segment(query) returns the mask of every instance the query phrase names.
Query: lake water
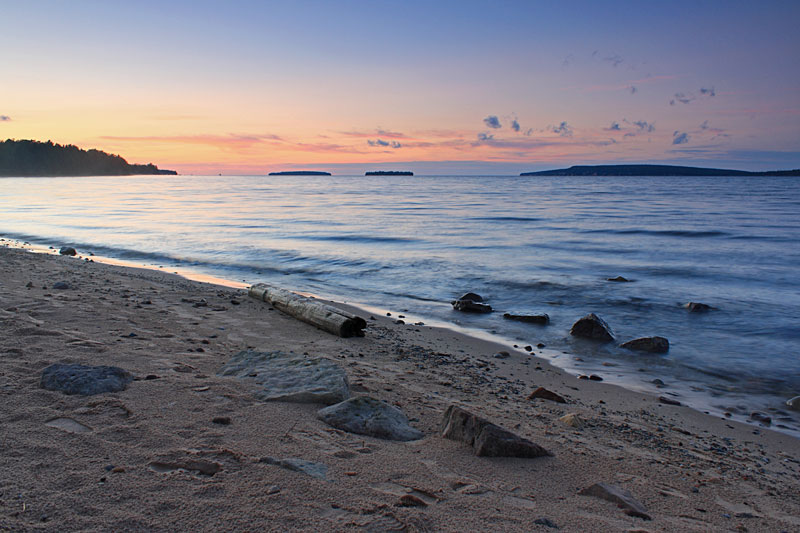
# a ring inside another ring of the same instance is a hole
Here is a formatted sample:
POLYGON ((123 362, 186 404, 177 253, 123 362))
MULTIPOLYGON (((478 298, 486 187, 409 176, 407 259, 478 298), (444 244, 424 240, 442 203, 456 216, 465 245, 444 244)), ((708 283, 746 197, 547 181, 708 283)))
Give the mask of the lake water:
POLYGON ((73 245, 81 251, 174 269, 183 269, 248 283, 263 281, 388 312, 407 314, 410 319, 493 333, 520 345, 545 343, 554 363, 576 373, 599 373, 609 382, 674 396, 700 409, 745 419, 752 410, 768 411, 785 432, 798 428, 797 415, 783 411, 785 400, 800 393, 800 182, 797 178, 687 177, 378 177, 150 176, 120 177, 0 179, 0 235, 46 245, 73 245), (568 332, 574 320, 592 311, 607 321, 619 341, 650 335, 666 336, 671 343, 668 355, 648 355, 570 338, 568 332), (469 290, 481 294, 498 311, 490 315, 470 315, 454 312, 449 302, 469 290), (504 321, 502 312, 550 314, 551 325, 540 326, 504 321), (690 301, 706 303, 716 308, 707 314, 689 313, 681 306, 690 301), (606 281, 619 275, 634 281, 627 284, 606 281), (657 391, 653 378, 666 384, 657 391))

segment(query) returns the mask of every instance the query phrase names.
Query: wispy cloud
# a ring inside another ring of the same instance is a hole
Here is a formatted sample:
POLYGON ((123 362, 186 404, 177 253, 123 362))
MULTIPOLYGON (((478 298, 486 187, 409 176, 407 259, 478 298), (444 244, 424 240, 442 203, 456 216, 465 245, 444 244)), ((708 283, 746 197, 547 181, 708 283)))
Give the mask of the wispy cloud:
POLYGON ((382 139, 376 139, 374 140, 367 140, 368 146, 379 147, 390 147, 396 149, 401 148, 402 144, 397 141, 386 141, 382 139))
POLYGON ((272 144, 285 142, 283 138, 272 134, 242 134, 214 135, 209 134, 205 135, 187 135, 165 136, 103 136, 99 137, 106 140, 126 142, 160 142, 165 143, 188 144, 211 145, 219 148, 244 149, 257 145, 267 143, 272 143, 272 144))
POLYGON ((628 89, 631 95, 632 94, 636 94, 638 91, 638 90, 635 86, 631 85, 628 89))
POLYGON ((654 124, 641 120, 631 123, 638 128, 640 132, 652 133, 655 129, 654 124))
MULTIPOLYGON (((698 99, 699 97, 692 93, 686 94, 682 92, 679 92, 674 94, 673 98, 670 100, 669 104, 672 106, 676 105, 676 103, 688 104, 698 99)), ((711 98, 716 96, 716 92, 713 86, 710 88, 700 88, 699 91, 700 97, 707 97, 711 98)))
POLYGON ((4 122, 11 121, 11 117, 10 117, 6 115, 0 115, 0 122, 4 122))
POLYGON ((603 60, 609 63, 614 67, 617 67, 624 62, 623 58, 617 54, 613 54, 613 55, 603 58, 603 60))
POLYGON ((550 129, 553 132, 563 137, 570 137, 573 135, 573 131, 566 121, 562 121, 558 126, 551 126, 550 129))
POLYGON ((673 106, 677 103, 688 104, 696 98, 688 96, 681 92, 679 92, 674 94, 673 99, 670 100, 670 105, 673 106))
POLYGON ((621 131, 621 127, 619 123, 615 121, 607 128, 605 129, 608 131, 621 131))
POLYGON ((502 126, 497 116, 490 115, 483 119, 484 124, 489 128, 498 129, 502 127, 502 126))
POLYGON ((494 134, 491 134, 487 132, 481 132, 477 134, 478 141, 479 143, 483 143, 490 142, 494 140, 494 134))
POLYGON ((350 137, 363 138, 375 137, 376 136, 393 139, 403 139, 408 137, 405 134, 388 130, 378 128, 371 131, 340 131, 339 134, 350 137))
POLYGON ((510 126, 513 131, 518 132, 520 131, 520 125, 517 119, 512 119, 511 126, 510 126))
POLYGON ((705 96, 714 97, 716 96, 716 93, 714 87, 710 87, 712 88, 700 88, 700 93, 705 96))
POLYGON ((688 143, 689 139, 689 135, 685 132, 679 132, 676 130, 673 134, 673 138, 672 145, 679 145, 688 143))

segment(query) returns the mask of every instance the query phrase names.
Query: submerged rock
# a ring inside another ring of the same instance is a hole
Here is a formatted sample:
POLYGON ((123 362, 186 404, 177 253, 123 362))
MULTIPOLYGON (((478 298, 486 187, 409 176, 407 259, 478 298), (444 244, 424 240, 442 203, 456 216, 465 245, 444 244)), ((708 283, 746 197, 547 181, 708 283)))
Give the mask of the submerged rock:
POLYGON ((424 437, 423 433, 410 426, 407 418, 400 409, 374 398, 361 396, 353 398, 325 408, 318 411, 318 418, 335 428, 354 433, 388 440, 405 441, 417 440, 424 437))
POLYGON ((450 405, 444 414, 441 426, 443 437, 465 443, 473 447, 475 456, 532 458, 553 455, 540 446, 469 412, 454 405, 450 405))
POLYGON ((646 520, 652 520, 651 516, 647 514, 647 510, 641 503, 634 499, 630 492, 626 490, 616 486, 604 483, 597 483, 589 487, 580 491, 578 495, 590 496, 606 500, 617 504, 627 514, 631 516, 642 518, 646 520))
POLYGON ((620 347, 631 350, 638 351, 643 351, 653 353, 666 353, 669 349, 669 342, 666 338, 658 336, 653 336, 634 339, 621 344, 620 347))
POLYGON ((598 316, 591 312, 574 323, 570 331, 570 335, 605 342, 612 342, 614 338, 609 326, 598 316))
POLYGON ((539 387, 529 395, 527 399, 531 400, 538 398, 547 400, 559 403, 567 403, 565 399, 560 395, 549 390, 543 387, 539 387))
POLYGON ((507 319, 521 322, 537 324, 544 325, 548 324, 550 321, 549 315, 545 314, 527 315, 517 315, 508 313, 504 313, 503 318, 507 319))
POLYGON ((614 282, 629 282, 632 280, 627 279, 622 276, 618 276, 614 278, 607 278, 607 281, 614 282))
POLYGON ((59 391, 69 395, 94 395, 109 392, 118 392, 126 389, 128 384, 133 380, 133 376, 127 371, 119 367, 105 366, 89 366, 77 364, 53 364, 43 370, 40 383, 41 388, 49 390, 59 391))
POLYGON ((77 254, 77 251, 72 247, 65 246, 61 248, 60 247, 59 254, 63 255, 74 256, 78 255, 77 254))
POLYGON ((703 303, 695 302, 689 302, 684 306, 689 312, 693 312, 697 313, 702 312, 706 312, 713 309, 711 306, 703 303))
POLYGON ((489 313, 493 311, 492 307, 487 304, 483 303, 483 298, 479 295, 471 292, 465 294, 458 299, 451 302, 452 305, 455 310, 463 312, 482 313, 489 313))
POLYGON ((221 376, 231 376, 256 383, 260 389, 255 393, 259 399, 267 401, 287 401, 292 402, 334 404, 349 399, 349 385, 345 371, 332 361, 321 357, 311 357, 278 351, 270 352, 246 351, 236 354, 217 374, 221 376))

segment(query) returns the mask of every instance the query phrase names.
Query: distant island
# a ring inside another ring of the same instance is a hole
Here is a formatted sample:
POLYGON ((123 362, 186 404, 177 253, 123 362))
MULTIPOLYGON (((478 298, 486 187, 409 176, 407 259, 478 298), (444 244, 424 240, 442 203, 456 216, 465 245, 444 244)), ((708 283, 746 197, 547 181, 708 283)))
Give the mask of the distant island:
POLYGON ((755 172, 736 170, 667 165, 645 165, 610 165, 574 166, 564 169, 521 173, 520 176, 774 176, 800 176, 800 169, 777 171, 771 171, 755 172))
POLYGON ((282 171, 280 172, 270 172, 269 175, 272 176, 330 176, 332 173, 321 171, 282 171))
POLYGON ((154 164, 130 164, 122 157, 94 149, 84 150, 73 145, 62 145, 32 140, 15 140, 9 139, 0 143, 0 177, 34 177, 133 175, 177 175, 176 171, 159 169, 154 164))
POLYGON ((365 176, 414 176, 413 172, 409 171, 369 171, 365 173, 365 176))

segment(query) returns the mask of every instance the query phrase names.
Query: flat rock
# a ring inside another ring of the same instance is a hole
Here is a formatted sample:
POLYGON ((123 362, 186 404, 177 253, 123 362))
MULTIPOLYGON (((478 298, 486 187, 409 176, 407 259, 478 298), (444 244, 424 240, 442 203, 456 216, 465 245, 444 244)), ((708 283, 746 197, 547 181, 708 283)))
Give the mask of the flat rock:
POLYGON ((570 335, 604 342, 612 342, 614 338, 610 328, 600 317, 591 312, 574 323, 570 331, 570 335))
POLYGON ((337 403, 349 398, 349 386, 346 373, 342 368, 330 360, 320 357, 311 357, 278 351, 268 352, 246 351, 238 352, 217 374, 221 376, 232 376, 247 381, 251 381, 259 386, 255 396, 264 401, 283 401, 303 403, 322 403, 328 405, 337 403))
POLYGON ((56 418, 45 423, 46 426, 59 429, 71 433, 83 433, 92 432, 91 428, 80 423, 70 418, 60 417, 62 418, 56 418))
POLYGON ((664 396, 660 396, 659 398, 659 402, 665 404, 669 405, 680 406, 682 405, 680 401, 672 399, 668 397, 664 396))
POLYGON ((549 315, 545 314, 523 315, 512 314, 508 313, 504 313, 503 318, 510 320, 522 322, 526 323, 530 323, 542 325, 547 325, 550 321, 549 315))
POLYGON ((527 399, 531 400, 538 398, 547 400, 559 403, 567 403, 565 399, 560 395, 549 390, 543 387, 539 387, 529 395, 527 399))
POLYGON ((460 300, 467 300, 475 302, 483 302, 484 300, 481 296, 475 293, 469 292, 457 299, 460 300))
POLYGON ((324 464, 297 458, 275 458, 267 456, 259 459, 259 462, 274 465, 292 471, 304 473, 318 479, 327 480, 327 475, 328 467, 324 464))
POLYGON ((796 396, 786 401, 786 405, 792 410, 796 411, 800 411, 800 396, 796 396))
POLYGON ((696 302, 688 302, 684 307, 690 312, 694 312, 696 313, 709 311, 713 309, 710 305, 702 303, 696 302))
POLYGON ((119 367, 105 366, 88 366, 77 364, 53 364, 43 370, 40 385, 44 389, 62 392, 69 395, 94 395, 109 392, 118 392, 126 389, 128 384, 133 380, 133 376, 127 371, 119 367))
POLYGON ((658 336, 653 336, 651 337, 644 337, 631 340, 621 344, 620 347, 631 350, 648 352, 653 353, 666 353, 669 349, 669 342, 666 338, 658 336))
POLYGON ((611 278, 607 278, 607 281, 616 282, 628 282, 632 281, 628 279, 623 277, 624 276, 616 276, 618 277, 611 278))
POLYGON ((647 510, 641 503, 634 499, 630 492, 626 490, 616 486, 604 483, 597 483, 587 488, 582 490, 577 494, 582 495, 595 497, 615 503, 627 514, 631 516, 642 518, 646 520, 652 520, 651 516, 647 514, 647 510))
POLYGON ((69 284, 67 282, 63 281, 57 281, 59 282, 55 282, 52 286, 53 289, 60 290, 67 290, 71 288, 69 284))
POLYGON ((65 246, 61 248, 60 247, 59 254, 64 255, 73 256, 77 255, 77 251, 72 247, 65 246))
POLYGON ((423 438, 424 434, 409 425, 408 420, 401 410, 382 401, 370 397, 363 396, 353 398, 325 408, 318 411, 318 418, 335 428, 354 433, 388 440, 405 441, 417 440, 423 438))
POLYGON ((443 437, 465 443, 473 447, 476 456, 532 458, 553 455, 540 446, 469 412, 454 405, 450 405, 444 414, 441 426, 443 437))

